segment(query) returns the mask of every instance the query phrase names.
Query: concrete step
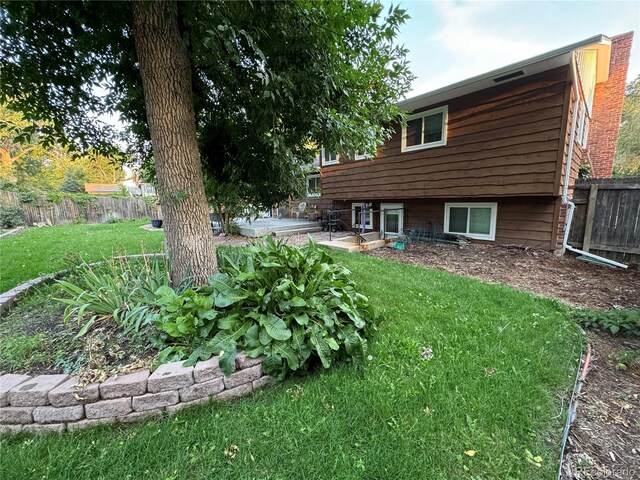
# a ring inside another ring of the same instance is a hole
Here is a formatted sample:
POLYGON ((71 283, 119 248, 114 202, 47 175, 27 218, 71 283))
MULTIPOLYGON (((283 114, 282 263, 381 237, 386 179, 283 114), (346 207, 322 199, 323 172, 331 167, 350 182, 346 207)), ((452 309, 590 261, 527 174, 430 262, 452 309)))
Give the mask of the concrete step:
POLYGON ((384 247, 387 242, 383 239, 380 239, 362 243, 363 244, 357 244, 346 241, 332 240, 334 241, 324 241, 318 242, 319 245, 323 245, 331 248, 336 250, 343 251, 351 253, 356 252, 365 251, 374 249, 384 247))
POLYGON ((296 234, 302 234, 319 232, 323 231, 321 226, 315 226, 313 227, 308 227, 292 229, 280 229, 274 233, 279 237, 282 236, 288 236, 296 234))

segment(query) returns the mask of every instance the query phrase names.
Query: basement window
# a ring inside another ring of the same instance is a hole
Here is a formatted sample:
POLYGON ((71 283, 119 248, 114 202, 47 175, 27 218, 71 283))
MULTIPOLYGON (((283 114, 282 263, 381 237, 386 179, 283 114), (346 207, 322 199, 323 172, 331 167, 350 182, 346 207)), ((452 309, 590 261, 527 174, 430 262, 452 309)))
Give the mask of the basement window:
POLYGON ((411 116, 407 120, 406 124, 402 128, 402 152, 407 152, 446 145, 446 130, 448 110, 447 106, 437 108, 411 116))
POLYGON ((487 240, 494 241, 495 237, 497 210, 497 203, 445 203, 445 222, 444 229, 445 233, 460 235, 479 240, 487 240))

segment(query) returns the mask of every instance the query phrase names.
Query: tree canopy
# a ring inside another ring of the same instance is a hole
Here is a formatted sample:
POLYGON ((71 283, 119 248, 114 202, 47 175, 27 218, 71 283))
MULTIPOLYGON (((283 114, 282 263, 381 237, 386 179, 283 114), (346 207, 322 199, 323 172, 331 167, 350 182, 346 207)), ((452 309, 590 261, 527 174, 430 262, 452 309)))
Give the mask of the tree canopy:
POLYGON ((69 185, 73 184, 74 190, 84 192, 84 183, 118 183, 125 179, 124 172, 121 165, 102 155, 92 155, 91 158, 85 156, 75 157, 59 145, 44 147, 37 135, 33 134, 19 142, 14 138, 30 125, 19 113, 11 111, 0 103, 0 180, 3 188, 15 189, 27 192, 69 191, 69 185))
MULTIPOLYGON (((185 59, 191 94, 165 87, 167 95, 182 97, 193 106, 200 159, 206 173, 218 183, 242 183, 245 196, 257 205, 269 206, 301 191, 301 166, 311 161, 319 144, 338 152, 363 151, 372 153, 391 133, 391 124, 400 115, 395 103, 408 92, 411 80, 405 49, 394 41, 407 12, 394 6, 385 12, 378 2, 293 0, 284 2, 255 1, 155 2, 84 2, 10 2, 3 5, 0 47, 3 76, 0 99, 32 121, 30 128, 51 145, 57 141, 72 148, 114 154, 116 134, 110 126, 99 121, 99 113, 116 113, 127 127, 129 148, 143 161, 155 160, 157 168, 163 145, 153 131, 149 106, 159 95, 150 93, 152 81, 168 76, 177 83, 179 62, 185 59), (165 27, 176 28, 180 41, 173 56, 176 68, 158 68, 158 51, 144 50, 146 36, 168 31, 165 27), (163 9, 162 17, 152 16, 157 8, 163 9)), ((159 177, 160 193, 166 197, 185 199, 166 184, 159 177)), ((170 118, 175 112, 163 111, 164 118, 170 118)))
POLYGON ((640 75, 628 84, 626 89, 622 112, 621 123, 615 157, 614 166, 614 176, 640 176, 640 75))

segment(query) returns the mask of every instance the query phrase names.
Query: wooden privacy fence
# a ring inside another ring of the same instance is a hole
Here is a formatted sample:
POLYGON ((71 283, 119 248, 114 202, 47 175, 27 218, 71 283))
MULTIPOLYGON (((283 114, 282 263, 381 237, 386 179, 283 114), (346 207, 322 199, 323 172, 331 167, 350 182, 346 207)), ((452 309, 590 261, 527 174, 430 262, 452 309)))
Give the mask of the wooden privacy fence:
POLYGON ((146 217, 156 217, 156 208, 148 206, 142 198, 134 197, 122 197, 82 196, 80 201, 65 197, 53 200, 46 196, 41 196, 33 200, 25 201, 18 192, 0 191, 0 208, 4 205, 20 205, 24 208, 26 215, 26 225, 32 225, 36 223, 46 223, 52 225, 59 225, 70 224, 78 221, 88 223, 104 223, 112 219, 140 219, 146 217))
POLYGON ((617 261, 628 263, 640 263, 640 178, 628 178, 626 179, 597 179, 579 180, 575 186, 573 201, 576 207, 569 237, 569 244, 579 249, 617 261))

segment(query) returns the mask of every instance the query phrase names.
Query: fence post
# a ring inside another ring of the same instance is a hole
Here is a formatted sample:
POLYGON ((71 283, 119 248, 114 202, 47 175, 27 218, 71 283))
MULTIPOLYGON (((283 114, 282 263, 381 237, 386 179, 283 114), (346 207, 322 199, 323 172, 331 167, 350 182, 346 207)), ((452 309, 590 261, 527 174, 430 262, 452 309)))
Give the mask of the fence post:
POLYGON ((594 218, 596 207, 599 185, 597 184, 591 184, 590 186, 585 225, 585 230, 583 240, 582 251, 589 252, 591 240, 594 218))

